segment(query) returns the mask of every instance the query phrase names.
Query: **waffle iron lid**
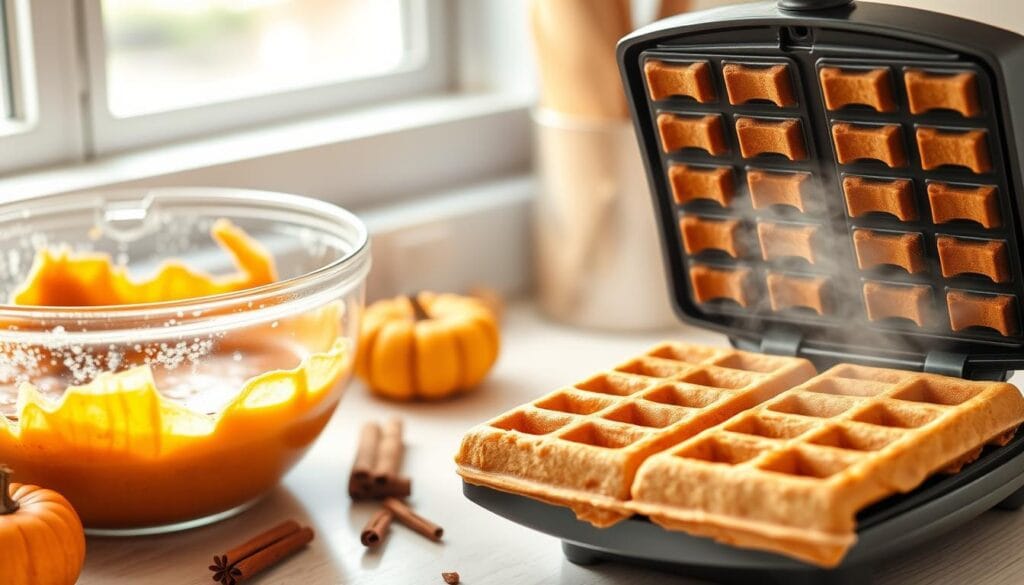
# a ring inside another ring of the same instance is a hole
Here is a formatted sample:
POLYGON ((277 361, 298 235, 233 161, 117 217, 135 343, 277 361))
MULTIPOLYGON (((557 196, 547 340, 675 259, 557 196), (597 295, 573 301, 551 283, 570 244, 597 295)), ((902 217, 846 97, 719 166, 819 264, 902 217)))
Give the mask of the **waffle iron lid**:
POLYGON ((649 179, 672 298, 678 315, 685 321, 726 333, 738 346, 826 361, 846 361, 928 371, 973 378, 997 378, 1024 365, 1024 243, 1022 239, 1021 158, 1011 121, 1024 119, 1024 96, 1010 91, 1024 84, 1024 36, 972 21, 918 9, 845 0, 781 0, 678 15, 641 29, 619 42, 618 57, 649 179))

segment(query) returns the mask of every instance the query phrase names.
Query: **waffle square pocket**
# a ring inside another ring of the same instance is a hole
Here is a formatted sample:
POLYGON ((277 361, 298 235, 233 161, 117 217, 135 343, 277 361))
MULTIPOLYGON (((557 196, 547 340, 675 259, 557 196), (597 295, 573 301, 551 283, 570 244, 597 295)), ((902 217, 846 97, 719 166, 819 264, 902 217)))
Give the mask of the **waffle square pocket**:
POLYGON ((688 97, 699 103, 713 102, 716 98, 715 90, 711 78, 710 68, 707 62, 701 61, 690 63, 669 63, 651 60, 647 62, 644 69, 652 100, 661 100, 673 96, 688 97))

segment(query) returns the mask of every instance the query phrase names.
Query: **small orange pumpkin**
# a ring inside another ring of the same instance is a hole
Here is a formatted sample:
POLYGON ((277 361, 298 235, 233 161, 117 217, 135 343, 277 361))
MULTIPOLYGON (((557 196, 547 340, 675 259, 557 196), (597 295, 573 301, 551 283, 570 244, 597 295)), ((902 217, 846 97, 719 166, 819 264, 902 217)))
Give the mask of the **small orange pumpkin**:
POLYGON ((476 298, 457 295, 423 292, 418 294, 379 301, 368 307, 363 317, 356 368, 357 373, 376 394, 398 400, 441 399, 474 387, 486 376, 497 358, 500 342, 497 320, 492 310, 482 301, 476 298))
POLYGON ((82 525, 77 514, 66 499, 56 492, 35 486, 10 483, 10 469, 0 465, 0 583, 7 585, 73 585, 77 580, 83 565, 85 556, 85 539, 82 525))

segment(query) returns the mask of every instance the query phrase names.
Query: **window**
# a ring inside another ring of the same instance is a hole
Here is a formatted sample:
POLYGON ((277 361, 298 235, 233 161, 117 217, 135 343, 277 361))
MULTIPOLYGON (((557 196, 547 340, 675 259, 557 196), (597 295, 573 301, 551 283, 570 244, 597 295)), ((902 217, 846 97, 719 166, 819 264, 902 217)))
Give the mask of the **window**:
POLYGON ((315 116, 340 113, 355 106, 446 91, 450 86, 445 27, 454 19, 448 0, 46 0, 0 0, 0 153, 0 175, 56 163, 77 161, 118 152, 315 116))
POLYGON ((0 153, 0 174, 47 164, 80 159, 82 155, 81 122, 79 112, 77 75, 71 66, 74 62, 73 4, 60 1, 34 2, 27 0, 0 0, 0 153))
POLYGON ((311 194, 341 202, 375 200, 379 196, 401 198, 524 170, 529 156, 528 109, 535 99, 526 3, 463 0, 0 0, 0 197, 19 197, 116 185, 227 184, 311 194), (383 173, 398 152, 411 162, 398 173, 383 173), (265 51, 242 51, 239 47, 263 45, 265 51), (270 19, 292 23, 271 28, 270 19), (316 34, 316 27, 329 27, 328 33, 316 34), (327 18, 340 10, 349 16, 327 18))
POLYGON ((107 106, 114 117, 121 118, 334 83, 397 71, 411 56, 405 33, 405 14, 402 0, 102 0, 102 18, 105 40, 105 63, 107 74, 107 106))
POLYGON ((309 115, 336 112, 345 107, 448 89, 445 30, 448 15, 445 0, 80 0, 88 85, 89 151, 98 155, 309 115))

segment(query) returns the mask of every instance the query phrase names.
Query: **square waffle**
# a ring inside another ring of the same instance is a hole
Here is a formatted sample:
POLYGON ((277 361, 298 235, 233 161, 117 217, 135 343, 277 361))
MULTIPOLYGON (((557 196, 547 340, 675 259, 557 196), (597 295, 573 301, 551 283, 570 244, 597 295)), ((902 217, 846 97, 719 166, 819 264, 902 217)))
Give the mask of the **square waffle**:
POLYGON ((464 438, 456 460, 459 472, 467 482, 521 494, 572 508, 579 518, 598 526, 610 525, 632 514, 626 505, 637 468, 649 456, 674 445, 815 375, 814 367, 807 360, 677 343, 664 343, 616 367, 517 408, 471 430, 464 438))
POLYGON ((1024 418, 1024 399, 1018 389, 1007 383, 966 381, 949 377, 841 364, 782 394, 645 461, 636 475, 629 507, 667 528, 709 537, 733 545, 777 552, 823 566, 836 566, 855 540, 856 514, 870 504, 895 493, 909 492, 937 471, 954 472, 978 456, 986 443, 1005 444, 1024 418))

